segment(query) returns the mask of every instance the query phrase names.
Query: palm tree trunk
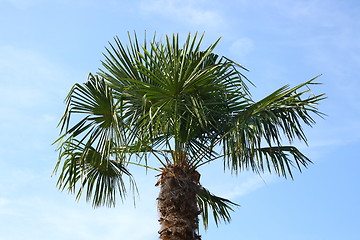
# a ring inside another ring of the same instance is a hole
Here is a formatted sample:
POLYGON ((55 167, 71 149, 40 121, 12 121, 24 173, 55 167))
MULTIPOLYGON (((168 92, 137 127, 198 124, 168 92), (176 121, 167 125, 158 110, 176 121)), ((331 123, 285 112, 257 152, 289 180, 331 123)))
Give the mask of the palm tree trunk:
POLYGON ((158 208, 160 216, 159 223, 160 221, 161 227, 159 232, 161 240, 199 240, 202 238, 198 234, 198 227, 199 219, 198 217, 200 213, 197 203, 196 196, 199 190, 199 173, 196 171, 190 171, 185 167, 169 165, 163 172, 157 184, 161 187, 158 199, 158 208))

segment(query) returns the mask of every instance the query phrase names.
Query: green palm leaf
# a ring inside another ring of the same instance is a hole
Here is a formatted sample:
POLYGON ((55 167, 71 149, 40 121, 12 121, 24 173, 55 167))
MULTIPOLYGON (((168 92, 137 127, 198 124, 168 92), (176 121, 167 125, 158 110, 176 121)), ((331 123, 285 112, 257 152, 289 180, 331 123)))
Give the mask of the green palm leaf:
POLYGON ((227 199, 219 197, 209 192, 206 188, 202 187, 201 187, 199 192, 197 196, 198 205, 200 209, 202 218, 203 220, 204 228, 207 229, 209 221, 209 216, 211 212, 217 226, 222 220, 226 223, 227 223, 231 221, 231 217, 230 212, 234 211, 233 208, 239 206, 239 205, 227 199))
MULTIPOLYGON (((96 207, 104 205, 109 206, 115 206, 116 198, 119 197, 123 200, 126 195, 126 185, 123 177, 127 176, 130 182, 130 186, 134 191, 136 188, 135 183, 125 165, 118 161, 113 160, 108 156, 103 155, 92 147, 74 140, 63 142, 63 147, 59 156, 65 160, 61 168, 61 172, 57 184, 60 190, 67 190, 72 193, 76 193, 77 198, 79 200, 84 190, 86 193, 86 197, 87 201, 92 201, 93 206, 96 207)), ((54 171, 55 174, 60 168, 60 162, 59 160, 54 171)))
POLYGON ((107 205, 111 206, 115 205, 115 196, 118 195, 122 198, 125 196, 126 190, 123 178, 124 175, 128 176, 132 187, 135 186, 131 175, 126 168, 126 162, 130 157, 134 150, 130 151, 129 148, 124 148, 121 152, 116 150, 121 146, 128 146, 129 140, 131 135, 128 130, 126 114, 121 111, 124 103, 113 99, 112 90, 105 84, 104 80, 96 76, 90 75, 88 80, 84 85, 75 84, 66 99, 67 103, 67 108, 60 122, 61 130, 65 132, 57 141, 59 153, 59 160, 54 171, 55 174, 60 167, 61 160, 64 159, 58 183, 58 187, 63 190, 66 189, 72 192, 77 191, 77 198, 79 199, 83 191, 86 190, 87 200, 93 200, 93 206, 107 205), (83 116, 78 122, 71 127, 69 127, 72 118, 74 114, 79 114, 83 116), (80 185, 78 190, 76 190, 78 185, 80 185))
POLYGON ((223 139, 223 143, 227 166, 235 172, 245 169, 249 169, 258 172, 263 172, 267 170, 271 173, 274 169, 277 174, 285 177, 289 176, 293 178, 291 167, 296 166, 301 172, 301 167, 306 167, 311 161, 297 149, 292 146, 282 146, 282 138, 286 137, 290 143, 296 138, 305 142, 307 142, 302 126, 303 123, 310 126, 316 123, 310 114, 323 115, 316 108, 317 103, 325 98, 323 95, 311 95, 307 97, 303 96, 310 91, 306 90, 298 92, 303 87, 314 84, 315 78, 291 89, 287 86, 281 88, 259 101, 251 105, 236 115, 234 119, 234 125, 226 134, 223 139))

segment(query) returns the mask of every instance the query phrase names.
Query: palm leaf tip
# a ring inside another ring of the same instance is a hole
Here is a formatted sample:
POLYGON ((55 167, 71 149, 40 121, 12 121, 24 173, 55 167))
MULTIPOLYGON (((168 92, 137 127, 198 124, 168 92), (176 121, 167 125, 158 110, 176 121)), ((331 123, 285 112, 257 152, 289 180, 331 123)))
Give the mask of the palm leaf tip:
MULTIPOLYGON (((271 147, 266 148, 262 148, 258 151, 261 151, 261 158, 265 158, 267 168, 270 173, 273 171, 279 176, 285 177, 286 179, 289 175, 291 179, 295 179, 292 172, 292 168, 297 168, 301 173, 303 168, 307 168, 307 166, 313 162, 310 159, 302 153, 296 148, 292 146, 278 146, 280 147, 270 148, 271 147)), ((259 166, 259 167, 264 173, 264 166, 259 166)))
POLYGON ((232 207, 236 207, 241 206, 229 200, 215 195, 211 193, 206 188, 202 187, 197 195, 197 199, 198 205, 200 209, 203 222, 204 228, 207 229, 209 222, 209 220, 211 213, 208 213, 211 211, 215 222, 217 226, 222 221, 228 224, 231 220, 231 216, 230 212, 234 211, 232 207))

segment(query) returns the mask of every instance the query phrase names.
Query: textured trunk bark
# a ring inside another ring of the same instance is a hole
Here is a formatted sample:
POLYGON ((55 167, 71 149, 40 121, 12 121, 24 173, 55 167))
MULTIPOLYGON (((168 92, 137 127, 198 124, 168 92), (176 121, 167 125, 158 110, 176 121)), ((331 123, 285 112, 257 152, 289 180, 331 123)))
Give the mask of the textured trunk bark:
POLYGON ((160 178, 157 184, 161 187, 158 199, 158 208, 160 216, 159 223, 160 221, 161 227, 159 234, 161 240, 199 240, 202 238, 198 234, 198 224, 199 222, 198 217, 200 213, 198 206, 197 207, 196 195, 199 190, 199 180, 200 174, 196 171, 189 171, 186 167, 174 166, 168 166, 160 176, 160 178))

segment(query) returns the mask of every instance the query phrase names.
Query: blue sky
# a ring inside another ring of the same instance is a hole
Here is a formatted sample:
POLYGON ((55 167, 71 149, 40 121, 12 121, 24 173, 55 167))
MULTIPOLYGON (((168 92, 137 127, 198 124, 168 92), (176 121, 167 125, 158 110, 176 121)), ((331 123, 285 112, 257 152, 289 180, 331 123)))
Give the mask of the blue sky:
POLYGON ((259 98, 286 84, 296 85, 318 75, 323 74, 319 81, 325 83, 312 89, 316 93, 326 93, 328 98, 319 108, 328 115, 325 120, 317 119, 318 123, 313 129, 306 128, 310 146, 298 145, 315 163, 302 173, 295 174, 295 182, 266 174, 260 177, 247 171, 235 177, 223 172, 222 163, 218 162, 200 169, 202 176, 202 184, 216 194, 228 197, 242 206, 235 210, 231 224, 222 224, 218 228, 212 223, 208 231, 200 230, 204 240, 227 239, 265 240, 336 240, 341 239, 360 240, 360 163, 357 151, 360 143, 360 14, 360 2, 356 0, 339 1, 331 0, 232 0, 228 1, 182 0, 143 0, 136 1, 114 0, 0 0, 0 131, 0 234, 2 240, 64 240, 106 240, 121 239, 142 240, 157 239, 158 228, 156 206, 157 193, 155 173, 150 172, 146 175, 143 169, 132 169, 137 181, 139 192, 134 209, 132 198, 112 209, 102 208, 94 209, 82 199, 78 204, 72 196, 55 188, 56 177, 50 177, 58 155, 51 144, 58 136, 57 123, 64 109, 63 100, 71 86, 77 82, 85 82, 88 72, 96 72, 102 59, 102 52, 115 35, 125 40, 127 32, 135 30, 140 36, 145 30, 151 34, 156 31, 158 35, 178 33, 183 37, 190 32, 205 32, 205 44, 213 43, 220 35, 223 39, 215 52, 229 57, 242 64, 251 71, 245 75, 258 86, 252 89, 255 98, 259 98))

